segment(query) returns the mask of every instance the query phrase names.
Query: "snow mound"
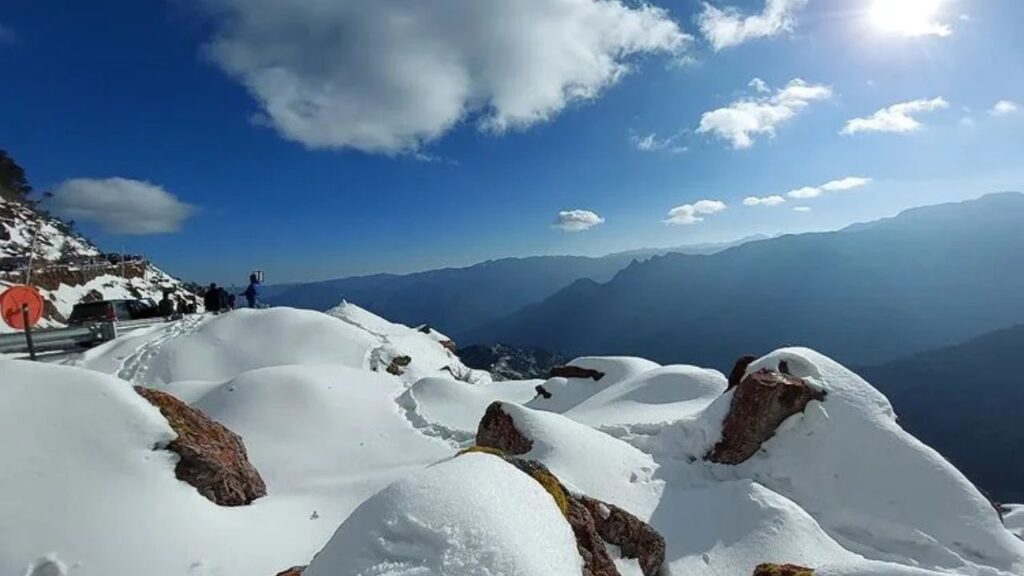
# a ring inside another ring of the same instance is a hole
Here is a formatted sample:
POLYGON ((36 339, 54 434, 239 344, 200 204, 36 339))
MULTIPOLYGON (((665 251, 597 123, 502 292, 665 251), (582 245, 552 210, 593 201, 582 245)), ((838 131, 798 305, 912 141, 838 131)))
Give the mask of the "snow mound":
MULTIPOLYGON (((680 420, 701 411, 724 392, 727 385, 727 379, 718 371, 688 366, 665 366, 646 371, 611 385, 579 403, 564 414, 570 418, 596 427, 642 425, 664 423, 680 420)), ((539 400, 534 405, 542 408, 543 402, 539 400)))
POLYGON ((543 383, 544 388, 552 394, 553 398, 538 398, 530 403, 531 407, 559 413, 565 412, 605 389, 649 371, 660 367, 658 364, 644 359, 632 357, 580 357, 569 362, 569 366, 598 371, 605 375, 599 380, 557 377, 549 379, 543 383))
POLYGON ((447 378, 422 378, 406 390, 398 399, 398 403, 404 409, 408 420, 425 434, 449 440, 456 446, 463 446, 471 443, 475 437, 480 420, 489 405, 494 401, 527 402, 536 395, 535 387, 541 381, 501 382, 475 385, 447 378))
MULTIPOLYGON (((378 341, 372 334, 318 312, 281 308, 262 310, 243 309, 215 316, 197 326, 194 331, 165 339, 157 337, 154 348, 144 359, 145 369, 137 372, 133 381, 138 384, 155 387, 182 380, 207 381, 225 381, 251 370, 272 366, 310 364, 333 364, 362 369, 369 369, 368 358, 378 341)), ((81 365, 89 368, 108 369, 112 364, 108 352, 118 357, 125 353, 120 347, 121 342, 115 341, 86 353, 81 365)), ((154 341, 142 339, 137 344, 142 348, 154 341)))
POLYGON ((350 303, 332 310, 333 315, 282 307, 262 310, 242 309, 214 316, 187 318, 158 328, 131 334, 84 353, 68 363, 119 376, 134 383, 154 387, 182 381, 223 382, 251 370, 275 366, 331 364, 387 374, 394 359, 402 357, 409 359, 395 374, 408 384, 427 376, 444 376, 485 383, 491 381, 486 374, 466 368, 451 352, 425 334, 381 319, 350 303))
POLYGON ((618 506, 645 520, 650 517, 663 488, 663 483, 652 479, 657 465, 650 456, 624 442, 558 414, 535 410, 511 403, 502 403, 502 411, 511 417, 517 430, 533 442, 532 449, 522 457, 542 462, 569 489, 618 506))
MULTIPOLYGON (((804 412, 788 419, 754 457, 734 468, 717 466, 720 472, 732 472, 757 481, 797 503, 810 514, 845 548, 874 560, 911 562, 925 568, 977 570, 985 566, 1017 574, 1024 573, 1024 543, 1014 538, 1001 523, 990 502, 943 457, 901 429, 886 398, 861 378, 827 357, 805 348, 781 349, 758 360, 748 368, 748 373, 764 368, 776 368, 780 361, 787 361, 791 373, 828 392, 824 402, 812 402, 804 412)), ((728 393, 719 402, 731 400, 728 393)))
POLYGON ((1004 514, 1004 524, 1008 530, 1024 541, 1024 505, 1004 505, 1007 510, 1004 514))
MULTIPOLYGON (((338 365, 273 366, 247 372, 225 383, 203 389, 200 395, 191 397, 190 404, 244 437, 251 462, 260 470, 271 495, 278 496, 330 492, 330 497, 314 507, 327 525, 336 526, 361 502, 383 486, 404 474, 451 455, 453 450, 445 444, 416 432, 402 416, 394 399, 404 389, 399 379, 338 365), (339 479, 345 479, 340 490, 330 486, 339 479)), ((195 392, 195 383, 183 382, 170 385, 165 390, 181 398, 195 392)))
POLYGON ((23 442, 0 442, 0 461, 5 462, 0 483, 0 574, 49 574, 67 563, 74 575, 146 574, 156 576, 181 576, 188 573, 191 565, 198 563, 211 567, 210 573, 262 573, 309 552, 309 542, 279 542, 275 547, 255 549, 239 554, 243 542, 264 541, 273 532, 290 524, 261 504, 238 509, 220 508, 200 495, 194 488, 174 478, 175 456, 170 451, 154 450, 176 437, 159 412, 121 380, 83 370, 0 358, 3 400, 0 404, 0 437, 31 439, 23 442))
POLYGON ((350 516, 307 569, 303 576, 427 575, 446 576, 548 576, 581 574, 582 564, 571 529, 552 498, 537 482, 497 457, 484 454, 468 454, 428 468, 390 486, 369 499, 350 516))

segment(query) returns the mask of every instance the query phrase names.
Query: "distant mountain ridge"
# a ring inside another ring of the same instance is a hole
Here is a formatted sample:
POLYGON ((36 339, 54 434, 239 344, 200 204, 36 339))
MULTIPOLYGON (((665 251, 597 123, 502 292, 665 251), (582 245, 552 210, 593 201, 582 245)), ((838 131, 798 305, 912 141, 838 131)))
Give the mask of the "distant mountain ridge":
POLYGON ((687 251, 702 254, 721 250, 762 237, 752 237, 732 242, 703 244, 686 247, 633 250, 600 257, 568 256, 539 256, 490 260, 467 267, 439 269, 405 275, 379 274, 292 285, 280 290, 270 287, 275 293, 265 295, 271 304, 325 311, 346 299, 376 313, 407 325, 431 324, 460 341, 473 330, 517 311, 527 305, 540 301, 581 278, 604 283, 633 261, 676 251, 687 251))
POLYGON ((667 254, 631 264, 606 283, 582 278, 543 301, 470 334, 469 342, 499 342, 578 354, 626 353, 649 357, 663 363, 683 362, 729 369, 737 349, 758 352, 792 344, 807 344, 848 363, 865 365, 883 362, 918 351, 946 346, 1024 319, 1024 270, 1020 265, 1024 247, 1024 193, 999 193, 960 203, 915 208, 888 219, 850 227, 837 232, 791 235, 745 244, 710 255, 667 254), (688 328, 680 339, 679 326, 688 328))

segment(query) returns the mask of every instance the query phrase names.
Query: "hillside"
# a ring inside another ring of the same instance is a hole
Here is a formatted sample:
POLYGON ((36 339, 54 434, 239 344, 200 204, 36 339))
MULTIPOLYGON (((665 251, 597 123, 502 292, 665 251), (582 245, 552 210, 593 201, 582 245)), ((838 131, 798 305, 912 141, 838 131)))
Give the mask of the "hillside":
POLYGON ((324 311, 343 299, 408 325, 429 324, 440 327, 459 342, 472 330, 517 311, 527 305, 538 302, 582 278, 605 283, 631 262, 674 251, 696 254, 712 253, 761 237, 750 237, 734 242, 706 244, 665 249, 634 250, 596 258, 573 256, 542 256, 493 260, 466 267, 440 269, 405 275, 383 274, 292 285, 279 290, 272 286, 266 298, 272 304, 324 311))
POLYGON ((959 345, 913 355, 877 366, 862 368, 857 371, 878 387, 892 401, 903 427, 947 457, 995 499, 1004 502, 1024 502, 1024 462, 1009 456, 1017 453, 1024 444, 1024 429, 1017 419, 1024 404, 1024 375, 1014 367, 1024 348, 1024 324, 980 336, 959 345))
POLYGON ((498 342, 576 353, 623 353, 647 356, 661 362, 692 362, 728 369, 735 350, 757 352, 804 341, 845 362, 861 365, 879 363, 911 353, 952 344, 1024 319, 1024 270, 1019 266, 1024 243, 1019 224, 1024 221, 1024 193, 1001 193, 966 202, 911 209, 895 217, 834 232, 796 235, 753 242, 711 255, 698 256, 670 254, 630 265, 607 283, 580 280, 544 301, 472 333, 464 343, 498 342))
MULTIPOLYGON (((75 234, 61 221, 41 214, 27 203, 0 198, 0 292, 9 285, 25 283, 30 253, 34 253, 30 282, 37 287, 45 298, 46 305, 41 327, 58 327, 63 325, 75 304, 81 301, 124 298, 148 298, 159 301, 164 291, 171 291, 174 298, 202 304, 196 296, 185 289, 184 284, 142 258, 122 259, 120 255, 108 256, 86 239, 75 234)), ((0 324, 0 333, 11 330, 4 324, 0 324)))
POLYGON ((901 428, 886 397, 846 368, 807 348, 788 348, 769 353, 740 371, 734 387, 716 370, 624 357, 577 357, 565 369, 592 376, 497 382, 465 369, 434 335, 389 322, 349 303, 326 313, 280 308, 194 316, 120 338, 73 357, 60 366, 0 358, 0 436, 33 441, 0 443, 0 495, 0 525, 0 573, 38 576, 346 575, 388 574, 562 576, 750 576, 761 563, 794 563, 830 576, 1012 576, 1024 572, 1024 544, 1005 527, 991 504, 955 467, 901 428))

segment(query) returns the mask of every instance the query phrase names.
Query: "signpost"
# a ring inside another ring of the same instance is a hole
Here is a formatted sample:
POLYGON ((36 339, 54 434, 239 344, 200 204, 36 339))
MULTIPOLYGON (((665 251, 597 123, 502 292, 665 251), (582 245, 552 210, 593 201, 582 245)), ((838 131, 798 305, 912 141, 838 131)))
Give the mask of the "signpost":
POLYGON ((7 325, 18 330, 24 331, 31 360, 36 360, 35 350, 32 338, 32 328, 42 317, 44 306, 43 296, 32 286, 19 285, 10 287, 0 295, 0 314, 7 325))

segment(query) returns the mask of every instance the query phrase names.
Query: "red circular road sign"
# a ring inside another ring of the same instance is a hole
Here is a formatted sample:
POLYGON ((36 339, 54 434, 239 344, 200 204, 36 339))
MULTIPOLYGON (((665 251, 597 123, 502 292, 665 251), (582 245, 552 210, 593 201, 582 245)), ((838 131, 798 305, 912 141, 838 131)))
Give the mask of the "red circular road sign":
POLYGON ((26 326, 23 311, 23 306, 28 306, 28 326, 32 328, 42 317, 44 306, 44 300, 35 287, 20 285, 10 287, 0 295, 0 314, 7 325, 19 330, 24 330, 26 326))

